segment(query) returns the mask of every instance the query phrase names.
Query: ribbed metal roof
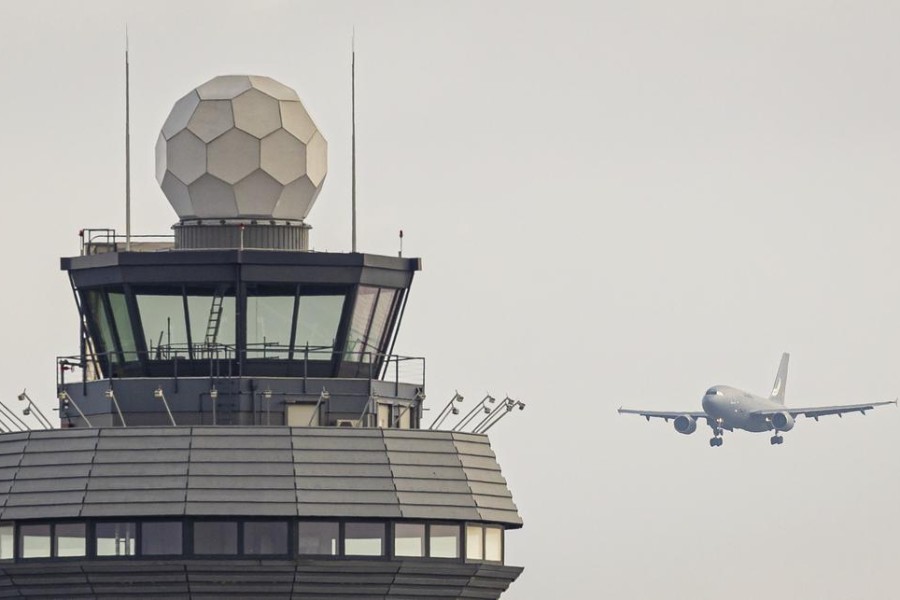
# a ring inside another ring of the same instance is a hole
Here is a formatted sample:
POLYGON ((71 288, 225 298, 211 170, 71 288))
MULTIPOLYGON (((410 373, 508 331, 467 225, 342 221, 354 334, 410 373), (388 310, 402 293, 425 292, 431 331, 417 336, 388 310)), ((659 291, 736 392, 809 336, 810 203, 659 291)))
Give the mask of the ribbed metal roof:
POLYGON ((407 600, 427 598, 454 599, 461 598, 496 599, 523 570, 518 567, 433 561, 329 561, 323 560, 285 561, 135 561, 88 561, 33 565, 0 565, 0 598, 65 599, 78 598, 89 599, 154 598, 170 600, 203 600, 276 598, 298 600, 407 600))
POLYGON ((486 435, 417 430, 259 427, 174 427, 166 428, 114 428, 54 430, 0 435, 0 520, 134 516, 208 516, 212 515, 413 519, 490 521, 518 528, 522 523, 486 435))

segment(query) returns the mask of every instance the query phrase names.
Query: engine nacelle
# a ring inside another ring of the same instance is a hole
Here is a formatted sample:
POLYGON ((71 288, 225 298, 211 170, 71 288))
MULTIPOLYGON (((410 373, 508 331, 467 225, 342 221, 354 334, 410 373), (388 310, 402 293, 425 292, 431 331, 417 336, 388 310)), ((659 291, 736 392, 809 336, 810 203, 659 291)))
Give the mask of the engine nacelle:
POLYGON ((692 434, 697 429, 697 422, 695 418, 687 415, 682 415, 674 418, 674 427, 677 432, 683 434, 692 434))
POLYGON ((779 412, 772 415, 770 419, 773 426, 777 431, 784 431, 782 432, 790 431, 794 426, 795 421, 792 415, 786 412, 779 412))

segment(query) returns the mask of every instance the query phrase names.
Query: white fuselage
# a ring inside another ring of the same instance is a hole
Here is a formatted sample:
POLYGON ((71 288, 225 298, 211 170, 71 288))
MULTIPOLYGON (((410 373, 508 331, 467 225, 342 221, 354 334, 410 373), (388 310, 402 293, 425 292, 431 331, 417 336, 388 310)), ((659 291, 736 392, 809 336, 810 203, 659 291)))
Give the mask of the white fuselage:
POLYGON ((785 410, 785 406, 772 400, 758 396, 727 386, 718 385, 709 389, 702 399, 702 407, 705 413, 714 419, 723 430, 741 429, 751 432, 762 432, 774 429, 770 419, 766 417, 755 413, 759 411, 776 412, 785 410))

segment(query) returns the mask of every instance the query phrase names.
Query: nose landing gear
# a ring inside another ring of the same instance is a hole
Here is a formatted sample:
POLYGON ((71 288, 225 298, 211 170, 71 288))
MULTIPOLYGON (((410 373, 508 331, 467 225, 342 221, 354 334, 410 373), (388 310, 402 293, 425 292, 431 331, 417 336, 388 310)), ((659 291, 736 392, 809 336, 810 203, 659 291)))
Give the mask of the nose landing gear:
POLYGON ((776 435, 772 436, 770 439, 770 444, 773 445, 779 445, 783 443, 783 437, 779 435, 776 432, 776 435))
POLYGON ((714 437, 709 440, 710 447, 718 447, 722 446, 723 442, 723 430, 717 427, 713 429, 714 437))

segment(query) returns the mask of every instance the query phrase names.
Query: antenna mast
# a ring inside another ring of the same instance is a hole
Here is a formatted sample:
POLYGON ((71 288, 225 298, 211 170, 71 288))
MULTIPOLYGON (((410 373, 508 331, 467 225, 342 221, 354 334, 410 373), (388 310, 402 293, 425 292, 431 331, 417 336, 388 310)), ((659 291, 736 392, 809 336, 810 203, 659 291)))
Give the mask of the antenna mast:
POLYGON ((351 167, 352 175, 352 190, 351 194, 352 212, 352 252, 357 253, 357 225, 356 202, 356 141, 355 132, 356 128, 355 111, 355 27, 351 39, 351 89, 352 137, 352 163, 351 167))
POLYGON ((129 69, 129 50, 127 25, 126 23, 125 34, 126 41, 125 52, 125 96, 126 104, 125 111, 126 115, 125 132, 125 147, 126 169, 125 179, 126 211, 126 251, 131 251, 131 209, 130 186, 130 92, 129 69))

